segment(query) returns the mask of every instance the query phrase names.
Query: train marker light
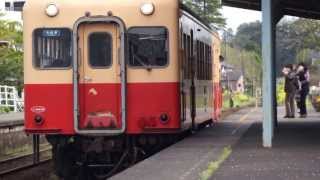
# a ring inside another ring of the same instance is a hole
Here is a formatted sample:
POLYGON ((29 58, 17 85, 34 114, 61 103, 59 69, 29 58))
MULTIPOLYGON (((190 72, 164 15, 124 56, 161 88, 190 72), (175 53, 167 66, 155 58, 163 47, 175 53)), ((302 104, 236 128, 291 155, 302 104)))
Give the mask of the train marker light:
POLYGON ((153 3, 145 3, 141 5, 140 9, 142 14, 147 15, 152 15, 154 13, 155 9, 155 7, 153 3))
POLYGON ((54 17, 58 15, 59 14, 59 10, 57 6, 55 5, 57 4, 51 3, 47 6, 46 10, 46 14, 50 17, 54 17))
POLYGON ((42 125, 44 121, 43 117, 39 115, 36 115, 34 118, 35 123, 38 125, 42 125))
POLYGON ((169 118, 168 114, 164 113, 165 114, 161 114, 160 117, 160 122, 163 124, 167 124, 169 120, 169 118))

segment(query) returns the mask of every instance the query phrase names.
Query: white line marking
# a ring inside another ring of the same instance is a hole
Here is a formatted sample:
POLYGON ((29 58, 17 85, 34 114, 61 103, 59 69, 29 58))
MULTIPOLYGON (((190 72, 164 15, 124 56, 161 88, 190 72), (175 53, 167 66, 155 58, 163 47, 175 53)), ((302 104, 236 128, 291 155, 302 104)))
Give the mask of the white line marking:
POLYGON ((241 124, 237 126, 237 128, 232 131, 231 135, 235 135, 241 127, 241 125, 246 119, 247 121, 247 119, 251 113, 252 113, 258 109, 256 108, 253 109, 246 114, 241 117, 239 121, 241 124))

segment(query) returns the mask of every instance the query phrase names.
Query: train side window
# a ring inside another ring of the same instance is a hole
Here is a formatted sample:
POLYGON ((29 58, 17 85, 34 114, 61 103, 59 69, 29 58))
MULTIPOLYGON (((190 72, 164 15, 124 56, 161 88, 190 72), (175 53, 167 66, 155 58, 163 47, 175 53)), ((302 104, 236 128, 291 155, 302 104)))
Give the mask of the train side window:
POLYGON ((201 74, 200 70, 201 72, 200 63, 200 42, 198 39, 196 43, 197 53, 197 78, 199 81, 200 77, 200 72, 201 74))
POLYGON ((72 55, 71 42, 71 31, 65 28, 51 29, 43 28, 41 29, 36 29, 33 34, 33 63, 36 68, 43 69, 60 69, 67 68, 71 66, 72 55))
POLYGON ((201 75, 200 79, 203 80, 204 78, 204 45, 202 41, 201 44, 201 75))
POLYGON ((201 63, 202 59, 200 58, 202 58, 201 53, 201 43, 199 40, 198 45, 197 53, 198 55, 198 61, 197 65, 198 73, 197 72, 198 76, 199 81, 201 78, 201 70, 202 72, 201 67, 201 63))
POLYGON ((191 63, 191 38, 188 34, 187 36, 187 49, 186 53, 187 57, 186 55, 187 60, 186 58, 187 66, 187 79, 191 79, 192 75, 190 74, 192 74, 191 69, 192 64, 191 63))
POLYGON ((129 65, 133 67, 143 67, 147 68, 154 67, 162 67, 168 65, 168 53, 169 55, 168 33, 167 29, 163 27, 133 27, 128 30, 129 48, 129 65))
POLYGON ((205 56, 204 61, 204 75, 203 79, 207 80, 208 78, 207 73, 208 75, 208 51, 207 46, 208 45, 204 44, 204 58, 205 56))
POLYGON ((107 67, 111 66, 112 62, 112 37, 109 33, 101 32, 90 33, 88 40, 89 40, 89 64, 93 67, 99 68, 107 67))
POLYGON ((187 70, 188 66, 187 61, 187 35, 185 34, 183 34, 183 66, 184 74, 184 78, 187 78, 188 73, 187 70))

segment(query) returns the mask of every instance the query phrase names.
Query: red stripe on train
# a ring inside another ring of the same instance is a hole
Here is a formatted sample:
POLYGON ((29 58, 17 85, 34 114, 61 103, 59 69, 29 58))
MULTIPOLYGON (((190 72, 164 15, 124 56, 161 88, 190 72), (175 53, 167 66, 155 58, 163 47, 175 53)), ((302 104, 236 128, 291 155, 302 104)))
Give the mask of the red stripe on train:
MULTIPOLYGON (((179 83, 136 83, 127 85, 127 133, 135 134, 139 133, 156 132, 160 130, 168 131, 172 132, 173 129, 180 129, 180 124, 179 83), (168 115, 168 122, 164 122, 160 121, 160 116, 165 114, 168 115)), ((72 84, 45 84, 41 85, 37 84, 25 84, 25 126, 26 132, 33 133, 75 134, 73 119, 73 88, 72 84), (38 124, 35 120, 37 115, 43 117, 43 122, 38 124)), ((94 100, 84 106, 88 109, 93 106, 98 105, 100 101, 105 101, 106 98, 110 103, 107 107, 116 112, 118 108, 112 105, 120 107, 118 102, 120 93, 115 93, 115 90, 120 90, 119 84, 92 84, 86 88, 84 90, 94 88, 104 95, 94 100), (109 94, 106 92, 114 92, 109 94)), ((80 87, 80 93, 82 93, 83 88, 80 87)), ((85 104, 87 102, 82 102, 80 97, 80 102, 85 104)))

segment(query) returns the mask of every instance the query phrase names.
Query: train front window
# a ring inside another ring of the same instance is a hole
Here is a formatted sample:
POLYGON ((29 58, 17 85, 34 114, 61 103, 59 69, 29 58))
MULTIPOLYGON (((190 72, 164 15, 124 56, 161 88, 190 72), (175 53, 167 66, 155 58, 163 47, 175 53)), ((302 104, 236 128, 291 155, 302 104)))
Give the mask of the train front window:
POLYGON ((92 67, 98 68, 100 67, 101 68, 111 66, 112 59, 111 54, 112 46, 112 38, 110 34, 106 33, 102 33, 98 32, 100 33, 94 33, 90 34, 89 39, 89 55, 90 59, 89 62, 92 67))
POLYGON ((33 36, 34 46, 34 51, 33 49, 34 57, 34 65, 36 68, 45 69, 66 68, 71 66, 72 53, 71 46, 71 30, 64 28, 58 29, 36 29, 33 36))
POLYGON ((144 68, 161 67, 168 65, 168 33, 166 28, 160 27, 135 27, 128 30, 129 44, 129 62, 130 66, 135 67, 146 67, 144 68))

